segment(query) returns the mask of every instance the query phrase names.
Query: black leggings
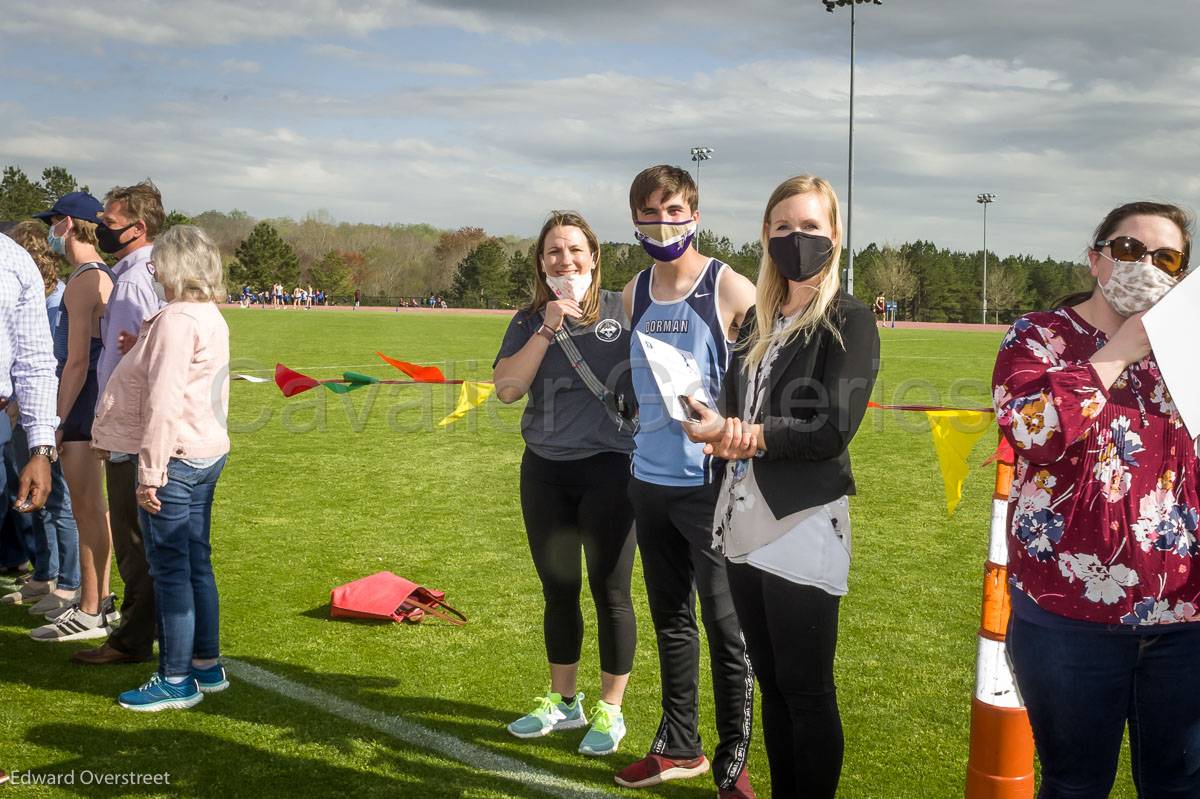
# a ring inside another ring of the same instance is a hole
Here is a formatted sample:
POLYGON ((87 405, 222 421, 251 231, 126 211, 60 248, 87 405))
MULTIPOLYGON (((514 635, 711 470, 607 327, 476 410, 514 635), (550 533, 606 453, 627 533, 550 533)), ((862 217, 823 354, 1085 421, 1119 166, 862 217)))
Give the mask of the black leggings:
POLYGON ((773 797, 834 797, 839 781, 843 757, 843 733, 836 697, 833 670, 837 633, 839 598, 815 587, 794 583, 747 564, 728 563, 727 571, 734 602, 753 667, 761 689, 763 734, 769 761, 773 797))
POLYGON ((547 460, 526 449, 522 462, 520 489, 522 510, 533 561, 542 583, 545 602, 544 635, 549 663, 567 665, 580 661, 584 626, 580 603, 582 583, 580 547, 586 560, 589 585, 596 606, 601 670, 614 675, 626 675, 632 670, 637 634, 630 589, 635 543, 632 528, 633 513, 626 493, 629 476, 629 456, 621 453, 603 453, 579 460, 563 461, 547 460))

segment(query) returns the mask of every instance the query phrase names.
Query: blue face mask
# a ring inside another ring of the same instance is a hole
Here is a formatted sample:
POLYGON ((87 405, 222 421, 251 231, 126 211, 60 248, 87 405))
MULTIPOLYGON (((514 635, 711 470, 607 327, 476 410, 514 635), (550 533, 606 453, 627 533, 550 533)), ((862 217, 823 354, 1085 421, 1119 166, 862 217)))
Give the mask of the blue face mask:
POLYGON ((55 235, 54 230, 54 225, 51 225, 47 238, 48 245, 54 252, 65 257, 65 237, 55 235))

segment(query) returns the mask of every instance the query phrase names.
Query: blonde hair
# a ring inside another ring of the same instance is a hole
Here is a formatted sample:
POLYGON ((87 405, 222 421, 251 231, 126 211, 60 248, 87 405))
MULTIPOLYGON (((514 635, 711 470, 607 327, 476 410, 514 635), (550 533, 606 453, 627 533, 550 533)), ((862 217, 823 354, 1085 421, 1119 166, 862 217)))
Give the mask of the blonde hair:
POLYGON ((97 230, 98 226, 97 222, 75 217, 71 217, 72 221, 72 234, 76 240, 86 245, 94 247, 98 247, 97 230))
POLYGON ((775 189, 768 200, 764 213, 761 236, 762 256, 756 290, 756 325, 744 345, 748 351, 744 364, 748 372, 755 370, 770 347, 775 335, 781 337, 781 345, 785 345, 801 334, 808 338, 821 327, 828 329, 840 345, 844 345, 839 331, 832 318, 831 307, 840 290, 840 259, 843 230, 838 199, 831 185, 824 179, 810 175, 799 175, 786 180, 775 189), (773 208, 791 197, 811 192, 819 194, 825 201, 834 245, 816 288, 817 293, 797 317, 778 334, 773 331, 779 307, 786 302, 789 291, 788 284, 769 254, 770 220, 773 208))
POLYGON ((176 225, 167 230, 154 244, 152 259, 158 280, 164 287, 172 290, 176 299, 192 301, 215 301, 224 295, 224 280, 221 257, 218 248, 209 236, 200 228, 189 225, 176 225))
POLYGON ((56 253, 50 249, 47 237, 46 229, 42 223, 30 220, 17 223, 7 235, 29 253, 42 275, 46 297, 53 293, 59 279, 59 272, 62 261, 56 253))
POLYGON ((532 289, 532 299, 526 310, 530 313, 534 313, 544 308, 546 304, 554 299, 546 283, 546 276, 542 262, 542 252, 545 241, 552 229, 556 227, 575 227, 583 233, 594 261, 591 284, 580 304, 583 315, 578 324, 587 326, 595 323, 599 317, 601 273, 601 256, 598 238, 588 223, 577 211, 559 210, 550 213, 537 239, 534 254, 534 279, 532 289))
POLYGON ((105 206, 111 203, 122 203, 124 215, 133 221, 142 221, 146 229, 146 239, 152 242, 164 226, 166 216, 162 203, 161 195, 155 184, 149 178, 137 184, 126 187, 115 187, 108 192, 104 199, 105 206))

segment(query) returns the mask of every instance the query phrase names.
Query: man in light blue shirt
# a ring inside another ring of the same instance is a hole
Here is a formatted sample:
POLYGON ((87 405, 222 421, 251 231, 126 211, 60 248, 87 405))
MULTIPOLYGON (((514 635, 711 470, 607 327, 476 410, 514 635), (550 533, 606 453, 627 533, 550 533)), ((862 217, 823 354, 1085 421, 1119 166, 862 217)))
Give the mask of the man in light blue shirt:
POLYGON ((153 219, 154 214, 143 209, 141 216, 123 199, 112 199, 115 194, 149 186, 157 200, 158 214, 162 214, 161 199, 156 188, 149 181, 127 189, 115 189, 106 196, 105 209, 101 215, 102 226, 97 232, 101 250, 120 259, 113 269, 117 278, 100 325, 103 350, 97 365, 97 374, 101 393, 122 355, 119 343, 120 333, 125 332, 136 337, 144 320, 154 315, 165 303, 158 291, 151 260, 153 241, 161 226, 161 221, 153 219))
POLYGON ((43 278, 28 253, 7 236, 0 235, 0 408, 15 394, 19 402, 20 422, 27 432, 31 458, 21 472, 16 497, 16 509, 25 512, 41 509, 52 487, 50 465, 57 457, 55 430, 59 423, 56 406, 58 384, 48 328, 43 278))
MULTIPOLYGON (((101 402, 106 385, 123 354, 121 344, 122 333, 136 338, 143 322, 158 312, 165 304, 159 292, 151 260, 153 241, 162 228, 166 217, 158 189, 149 179, 133 186, 113 188, 105 197, 97 234, 99 249, 120 259, 113 270, 117 278, 100 325, 103 349, 96 368, 101 402)), ((145 555, 143 539, 138 519, 135 490, 137 463, 133 458, 106 461, 105 466, 111 535, 119 572, 126 588, 120 611, 122 623, 101 647, 73 653, 72 661, 92 665, 138 662, 151 659, 155 633, 154 590, 145 555)))

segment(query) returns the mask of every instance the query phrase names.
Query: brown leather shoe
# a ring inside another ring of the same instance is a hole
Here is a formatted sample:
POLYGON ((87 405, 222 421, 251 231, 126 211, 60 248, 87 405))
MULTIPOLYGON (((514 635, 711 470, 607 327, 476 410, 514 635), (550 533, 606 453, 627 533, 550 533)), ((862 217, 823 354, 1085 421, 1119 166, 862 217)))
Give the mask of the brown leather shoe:
POLYGON ((76 663, 87 665, 104 665, 148 662, 151 657, 140 657, 126 653, 112 646, 107 643, 95 648, 81 650, 72 654, 71 660, 76 663))

